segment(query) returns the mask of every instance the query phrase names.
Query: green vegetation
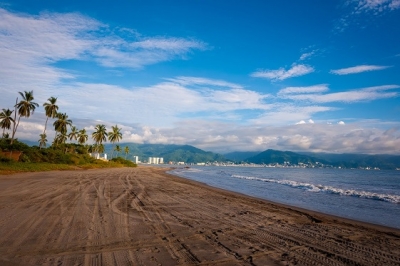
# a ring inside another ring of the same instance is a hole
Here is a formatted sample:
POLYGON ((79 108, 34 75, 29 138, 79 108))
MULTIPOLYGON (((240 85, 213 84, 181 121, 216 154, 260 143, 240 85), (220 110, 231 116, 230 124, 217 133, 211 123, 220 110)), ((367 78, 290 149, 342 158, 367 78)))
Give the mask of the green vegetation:
POLYGON ((58 107, 59 109, 58 105, 56 105, 57 98, 53 97, 50 97, 47 102, 43 104, 45 110, 46 118, 45 126, 43 134, 46 134, 47 123, 49 118, 55 118, 57 115, 58 107))
POLYGON ((104 161, 95 159, 87 154, 87 147, 79 144, 61 144, 57 146, 51 146, 47 148, 41 148, 37 146, 31 147, 21 142, 16 139, 12 145, 10 143, 10 139, 2 138, 0 141, 0 149, 4 152, 22 152, 18 162, 11 159, 9 155, 0 154, 0 174, 7 174, 21 172, 59 170, 85 169, 118 167, 135 167, 136 165, 132 162, 119 157, 115 158, 110 161, 104 161))
MULTIPOLYGON (((112 132, 107 132, 105 125, 97 125, 92 135, 95 145, 87 145, 88 136, 85 129, 80 130, 73 125, 67 114, 58 112, 57 98, 51 96, 47 102, 43 104, 46 116, 43 133, 39 134, 38 146, 29 146, 19 141, 15 136, 17 131, 18 126, 22 117, 29 118, 39 104, 34 101, 33 91, 18 92, 22 98, 21 102, 17 99, 13 110, 3 108, 0 114, 0 126, 3 132, 0 141, 0 174, 33 171, 63 170, 114 167, 135 167, 135 164, 125 159, 118 157, 110 161, 94 159, 88 152, 100 153, 104 152, 104 143, 109 135, 109 140, 113 143, 117 142, 122 139, 121 129, 116 125, 112 127, 112 132), (47 148, 48 141, 46 131, 49 118, 55 119, 53 124, 55 133, 55 137, 52 144, 47 148), (11 139, 10 133, 5 131, 11 130, 11 139), (14 118, 11 116, 14 112, 14 118), (69 139, 70 143, 66 143, 69 139)), ((127 156, 129 152, 129 147, 125 152, 127 156)))
POLYGON ((136 167, 136 164, 131 161, 125 159, 121 157, 117 157, 110 160, 110 162, 111 162, 123 165, 129 167, 136 167))
MULTIPOLYGON (((122 138, 122 136, 121 129, 116 125, 114 126, 112 126, 112 131, 108 133, 108 139, 111 143, 115 144, 115 142, 119 142, 122 138)), ((116 146, 113 151, 111 156, 113 157, 113 152, 116 151, 119 153, 121 150, 119 146, 120 145, 116 145, 116 146)))
MULTIPOLYGON (((247 159, 246 161, 257 164, 269 164, 273 163, 284 164, 284 163, 297 164, 301 163, 314 164, 319 161, 321 162, 321 160, 319 160, 310 156, 298 154, 293 152, 285 151, 278 151, 269 149, 267 150, 262 152, 254 156, 247 159)), ((322 163, 326 164, 328 162, 322 161, 322 163)))
POLYGON ((14 144, 13 143, 18 126, 20 122, 21 117, 25 117, 29 118, 32 112, 32 114, 33 114, 35 110, 39 105, 35 102, 33 102, 34 98, 33 95, 33 91, 25 91, 24 93, 20 92, 19 93, 22 98, 22 99, 19 103, 18 101, 18 97, 16 100, 14 118, 12 133, 11 138, 11 144, 14 144), (18 111, 19 117, 18 115, 18 120, 16 120, 16 115, 18 111))
MULTIPOLYGON (((123 150, 125 153, 125 158, 131 159, 133 155, 139 156, 142 160, 146 161, 150 157, 160 157, 164 158, 164 163, 173 162, 197 163, 208 162, 213 162, 217 161, 222 162, 226 160, 222 155, 210 152, 207 152, 189 145, 176 145, 170 144, 166 145, 162 144, 146 144, 124 143, 123 146, 124 146, 123 150)), ((109 153, 113 152, 114 147, 110 144, 106 144, 104 149, 109 153)))
POLYGON ((224 155, 228 159, 237 162, 242 162, 258 164, 279 164, 281 165, 286 164, 291 165, 306 164, 321 167, 321 166, 328 167, 360 169, 372 169, 391 170, 400 169, 400 155, 378 155, 356 154, 339 154, 317 153, 297 153, 286 151, 279 151, 270 149, 254 155, 254 152, 236 152, 224 155))

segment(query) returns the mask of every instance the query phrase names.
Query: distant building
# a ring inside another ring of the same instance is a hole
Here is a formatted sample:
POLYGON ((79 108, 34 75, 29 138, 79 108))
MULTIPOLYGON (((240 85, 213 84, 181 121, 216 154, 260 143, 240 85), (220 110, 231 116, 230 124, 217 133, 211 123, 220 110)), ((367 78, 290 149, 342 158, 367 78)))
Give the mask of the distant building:
POLYGON ((139 157, 137 156, 133 156, 133 162, 136 164, 140 163, 139 162, 139 157))
POLYGON ((148 162, 148 164, 163 164, 163 158, 155 157, 149 157, 148 162))
POLYGON ((109 161, 107 159, 107 155, 105 152, 103 157, 100 156, 100 153, 89 153, 89 156, 93 157, 93 158, 105 161, 109 161))

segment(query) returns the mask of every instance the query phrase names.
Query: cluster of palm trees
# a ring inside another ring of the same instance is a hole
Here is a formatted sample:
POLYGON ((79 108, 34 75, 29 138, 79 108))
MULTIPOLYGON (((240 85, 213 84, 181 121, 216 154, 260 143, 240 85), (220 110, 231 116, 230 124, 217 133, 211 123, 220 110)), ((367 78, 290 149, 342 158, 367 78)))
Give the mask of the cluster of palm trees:
MULTIPOLYGON (((58 112, 57 97, 51 97, 43 105, 45 111, 46 119, 43 133, 39 135, 40 139, 38 140, 40 148, 45 148, 48 141, 46 131, 49 118, 56 119, 53 124, 56 133, 52 145, 57 146, 61 144, 65 144, 69 139, 72 142, 76 141, 81 145, 85 145, 88 140, 88 135, 85 129, 78 130, 78 128, 74 126, 66 113, 58 112), (68 126, 70 130, 68 133, 68 126)), ((39 104, 34 102, 33 91, 18 92, 22 98, 18 103, 18 97, 14 106, 15 110, 5 109, 3 108, 0 114, 0 128, 3 128, 2 138, 10 138, 10 134, 6 131, 11 130, 11 138, 10 143, 12 146, 21 117, 29 118, 39 104)), ((109 141, 114 144, 114 148, 113 154, 116 150, 118 155, 121 150, 120 146, 114 143, 121 141, 122 137, 121 129, 117 125, 112 126, 112 130, 108 133, 105 125, 101 124, 96 125, 95 130, 92 134, 92 138, 96 144, 88 146, 88 152, 101 153, 105 152, 103 142, 109 141)), ((129 147, 125 147, 125 159, 129 151, 129 147)))

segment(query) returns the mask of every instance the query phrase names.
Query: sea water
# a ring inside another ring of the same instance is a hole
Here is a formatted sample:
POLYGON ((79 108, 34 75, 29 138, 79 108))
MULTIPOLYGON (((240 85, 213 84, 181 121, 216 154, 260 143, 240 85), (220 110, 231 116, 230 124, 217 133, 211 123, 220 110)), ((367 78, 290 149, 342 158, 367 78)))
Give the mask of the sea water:
POLYGON ((280 203, 342 217, 400 229, 400 171, 338 169, 282 168, 222 166, 194 166, 194 167, 173 169, 170 173, 186 178, 205 183, 212 186, 280 203))

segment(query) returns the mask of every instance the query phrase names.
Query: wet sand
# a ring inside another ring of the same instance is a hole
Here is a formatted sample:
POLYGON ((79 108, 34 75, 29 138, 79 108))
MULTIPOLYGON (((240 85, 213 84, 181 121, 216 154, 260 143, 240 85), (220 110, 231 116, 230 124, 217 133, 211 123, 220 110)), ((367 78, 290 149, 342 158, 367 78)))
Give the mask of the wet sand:
POLYGON ((0 265, 218 265, 400 265, 400 230, 370 225, 281 205, 214 188, 164 173, 165 169, 148 167, 46 172, 0 176, 0 265))

